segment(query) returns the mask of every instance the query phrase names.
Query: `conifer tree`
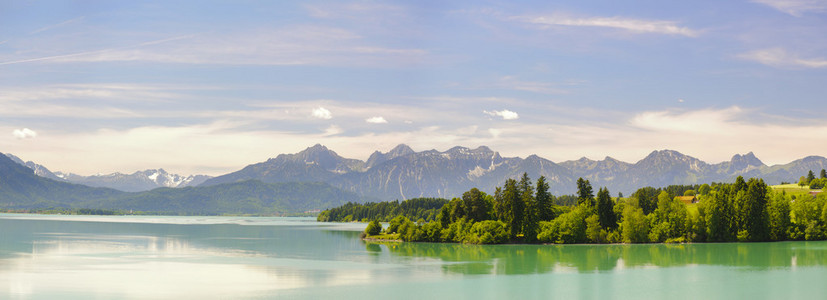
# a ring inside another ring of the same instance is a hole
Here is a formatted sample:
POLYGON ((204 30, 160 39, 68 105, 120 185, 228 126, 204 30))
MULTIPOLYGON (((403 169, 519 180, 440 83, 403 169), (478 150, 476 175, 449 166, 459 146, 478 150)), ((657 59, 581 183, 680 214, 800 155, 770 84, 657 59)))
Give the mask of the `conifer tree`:
POLYGON ((600 224, 603 228, 613 228, 617 227, 616 218, 615 214, 613 210, 614 204, 610 196, 610 194, 607 188, 600 188, 597 197, 597 213, 599 218, 600 224))
POLYGON ((588 180, 584 180, 582 177, 577 179, 578 193, 578 205, 584 203, 589 203, 587 204, 594 207, 594 196, 592 187, 588 180))
POLYGON ((537 213, 538 221, 551 221, 554 217, 552 207, 553 207, 552 198, 548 192, 549 186, 546 182, 544 176, 541 176, 536 183, 535 199, 537 204, 537 213))

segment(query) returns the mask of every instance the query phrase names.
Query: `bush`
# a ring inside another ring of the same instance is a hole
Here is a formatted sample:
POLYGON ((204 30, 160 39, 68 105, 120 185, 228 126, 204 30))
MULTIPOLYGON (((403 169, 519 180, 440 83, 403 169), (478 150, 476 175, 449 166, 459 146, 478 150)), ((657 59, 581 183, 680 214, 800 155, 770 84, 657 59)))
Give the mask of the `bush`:
POLYGON ((589 240, 586 233, 587 229, 586 218, 594 213, 593 208, 587 205, 579 205, 570 211, 561 215, 552 221, 540 223, 540 232, 538 235, 538 241, 549 243, 563 243, 567 244, 576 243, 584 243, 589 240))
POLYGON ((374 220, 369 223, 364 232, 369 236, 377 235, 381 233, 382 229, 382 225, 380 224, 378 220, 374 220))
POLYGON ((500 221, 487 220, 485 221, 477 222, 472 225, 469 233, 464 242, 476 244, 498 244, 505 243, 508 239, 508 232, 506 229, 506 224, 500 221))

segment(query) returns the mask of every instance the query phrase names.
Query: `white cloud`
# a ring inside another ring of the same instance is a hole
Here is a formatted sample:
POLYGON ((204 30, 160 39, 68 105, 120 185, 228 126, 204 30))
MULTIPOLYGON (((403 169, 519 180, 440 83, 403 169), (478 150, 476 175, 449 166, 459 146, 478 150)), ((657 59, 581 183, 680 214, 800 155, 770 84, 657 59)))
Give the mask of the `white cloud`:
POLYGON ((546 16, 526 16, 514 17, 514 19, 533 24, 545 26, 566 26, 589 27, 599 27, 619 29, 635 33, 652 33, 672 35, 680 35, 690 37, 695 37, 699 35, 698 31, 685 27, 681 27, 674 21, 633 19, 618 17, 590 17, 580 18, 567 16, 560 14, 546 16))
POLYGON ((744 59, 775 67, 792 67, 815 68, 823 68, 827 67, 827 59, 821 58, 802 58, 794 54, 788 53, 784 48, 771 48, 765 49, 757 50, 737 55, 738 58, 744 59))
POLYGON ((33 138, 37 136, 36 132, 28 128, 23 128, 21 129, 16 129, 12 131, 12 135, 16 138, 18 139, 22 139, 33 138))
POLYGON ((490 111, 483 111, 483 113, 487 114, 494 117, 502 117, 503 120, 515 120, 519 118, 519 117, 518 113, 509 110, 503 109, 505 110, 497 111, 498 110, 490 111))
POLYGON ((384 117, 380 116, 377 116, 373 117, 365 119, 365 120, 367 123, 380 124, 388 123, 388 122, 384 117))
POLYGON ((332 119, 332 113, 327 109, 323 107, 319 107, 314 109, 313 108, 312 115, 313 117, 321 119, 332 119))
POLYGON ((827 12, 827 1, 823 0, 753 0, 753 2, 763 4, 771 7, 779 11, 798 17, 802 16, 805 12, 814 12, 816 13, 827 12))

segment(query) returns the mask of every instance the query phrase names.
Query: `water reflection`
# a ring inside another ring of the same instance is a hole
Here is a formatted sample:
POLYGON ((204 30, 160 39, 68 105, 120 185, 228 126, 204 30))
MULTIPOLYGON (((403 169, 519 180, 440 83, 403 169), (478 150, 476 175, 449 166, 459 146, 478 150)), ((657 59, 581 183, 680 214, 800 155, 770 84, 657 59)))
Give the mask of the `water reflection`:
MULTIPOLYGON (((445 262, 443 270, 450 273, 473 274, 529 274, 558 272, 577 272, 581 273, 619 271, 629 268, 664 267, 675 267, 693 265, 713 265, 734 267, 747 271, 758 271, 774 269, 786 269, 798 267, 824 266, 827 262, 827 242, 816 242, 744 243, 716 244, 692 244, 670 245, 661 244, 639 245, 498 245, 492 246, 422 243, 383 243, 390 253, 399 257, 414 258, 430 257, 445 262)), ((366 242, 370 246, 374 242, 366 242)))

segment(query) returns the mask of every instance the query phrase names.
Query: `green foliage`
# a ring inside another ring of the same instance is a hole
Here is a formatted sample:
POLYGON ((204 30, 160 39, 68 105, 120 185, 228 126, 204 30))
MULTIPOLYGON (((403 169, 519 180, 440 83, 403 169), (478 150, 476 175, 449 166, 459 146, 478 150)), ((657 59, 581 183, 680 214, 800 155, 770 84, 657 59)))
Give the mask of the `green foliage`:
POLYGON ((682 194, 685 196, 694 196, 696 195, 696 191, 694 190, 687 190, 682 194))
MULTIPOLYGON (((607 189, 601 187, 596 198, 576 206, 550 206, 551 214, 557 217, 547 221, 540 218, 540 199, 555 199, 550 195, 546 198, 545 178, 538 179, 539 187, 535 190, 524 173, 520 181, 508 178, 503 187, 497 187, 493 198, 473 189, 441 206, 438 211, 430 213, 431 223, 420 217, 415 224, 401 214, 393 218, 385 232, 389 234, 396 233, 402 241, 448 242, 483 244, 514 242, 573 243, 633 243, 662 242, 666 243, 756 241, 795 239, 818 240, 827 238, 827 193, 814 197, 808 194, 790 195, 771 191, 762 180, 737 178, 734 184, 721 184, 686 186, 672 186, 665 188, 641 188, 628 199, 620 198, 616 202, 612 200, 607 189), (691 194, 695 187, 699 192, 700 204, 685 205, 673 195, 691 194), (645 208, 653 209, 647 215, 645 208)), ((588 182, 583 179, 582 183, 585 187, 588 182)))
POLYGON ((589 205, 594 206, 594 196, 592 187, 589 181, 582 178, 578 178, 577 183, 578 193, 577 191, 578 205, 585 203, 589 205))
POLYGON ((536 183, 536 194, 535 198, 537 205, 537 217, 539 221, 548 221, 554 219, 553 206, 553 202, 552 195, 548 193, 549 186, 546 182, 545 177, 541 176, 536 183))
POLYGON ((703 196, 708 195, 709 191, 710 193, 711 188, 709 184, 702 184, 698 190, 699 194, 703 196))
POLYGON ((492 209, 492 203, 486 200, 487 195, 476 188, 473 188, 462 195, 462 204, 464 212, 471 221, 481 221, 491 219, 489 213, 492 209))
POLYGON ((779 193, 773 193, 770 199, 770 202, 768 210, 770 226, 770 239, 777 241, 783 241, 789 239, 789 234, 788 232, 791 225, 790 212, 791 214, 790 199, 786 195, 779 193))
POLYGON ((575 207, 570 211, 559 216, 551 222, 540 222, 540 232, 538 235, 538 240, 547 243, 563 243, 567 244, 574 243, 583 243, 587 242, 586 230, 587 228, 586 220, 590 215, 594 214, 594 208, 586 204, 582 204, 575 207))
POLYGON ((689 232, 687 224, 689 223, 686 205, 680 201, 675 199, 664 190, 658 195, 658 205, 656 210, 650 215, 651 219, 651 232, 648 239, 653 242, 663 242, 667 240, 683 237, 687 237, 689 232))
POLYGON ((506 242, 508 239, 508 233, 506 224, 500 221, 490 220, 484 220, 486 221, 477 222, 472 225, 468 234, 462 241, 466 243, 477 244, 500 244, 506 242))
POLYGON ((799 179, 798 184, 800 186, 805 186, 809 185, 809 181, 805 176, 801 176, 799 179))
POLYGON ((378 220, 372 220, 367 226, 364 231, 368 236, 372 236, 380 234, 382 230, 382 225, 380 224, 378 220))
POLYGON ((659 190, 651 187, 645 187, 639 189, 634 193, 632 195, 632 201, 637 207, 641 208, 644 214, 647 215, 654 211, 657 206, 657 201, 656 197, 660 192, 659 190))
POLYGON ((622 241, 626 243, 644 243, 649 242, 648 238, 649 228, 649 222, 644 214, 643 210, 640 208, 632 206, 625 206, 623 213, 623 219, 621 223, 622 241))
POLYGON ((815 179, 815 176, 812 170, 809 170, 809 171, 806 178, 808 183, 815 179))
POLYGON ((818 176, 822 179, 827 179, 827 171, 824 169, 823 168, 820 172, 820 176, 818 176))
POLYGON ((599 222, 602 228, 613 229, 617 227, 617 222, 615 214, 613 209, 615 205, 610 196, 609 190, 605 188, 601 188, 597 195, 597 214, 599 217, 599 222))
POLYGON ((389 221, 393 218, 400 215, 415 220, 421 218, 427 220, 434 220, 442 207, 449 202, 445 199, 435 198, 413 198, 400 202, 396 201, 386 202, 369 202, 364 204, 349 202, 341 206, 322 211, 317 218, 318 221, 325 222, 347 222, 353 220, 372 219, 377 219, 383 221, 389 221))
POLYGON ((822 189, 827 183, 827 179, 819 178, 818 178, 811 180, 809 183, 809 188, 812 189, 822 189))

